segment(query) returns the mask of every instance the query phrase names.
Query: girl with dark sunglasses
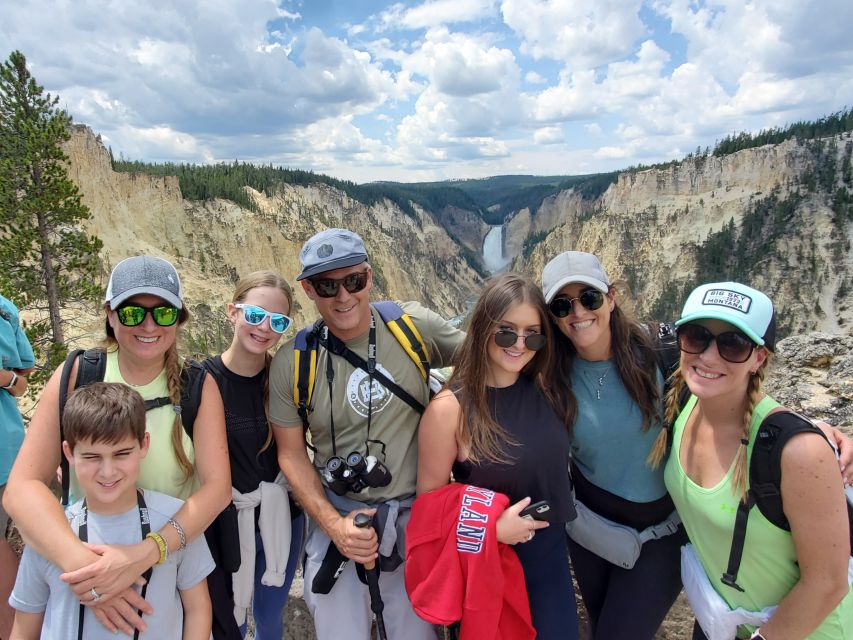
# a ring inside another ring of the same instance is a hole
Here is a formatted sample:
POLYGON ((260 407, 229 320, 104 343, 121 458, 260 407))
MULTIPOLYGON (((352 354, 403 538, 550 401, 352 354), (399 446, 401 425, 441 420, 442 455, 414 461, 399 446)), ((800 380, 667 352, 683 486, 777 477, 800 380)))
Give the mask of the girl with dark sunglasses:
MULTIPOLYGON (((150 436, 150 449, 141 466, 138 486, 185 500, 184 506, 174 515, 174 522, 158 531, 172 553, 203 533, 230 501, 231 486, 221 397, 213 379, 205 379, 192 439, 185 433, 180 416, 182 360, 177 346, 180 327, 189 319, 180 279, 174 266, 160 257, 136 256, 120 261, 111 272, 105 299, 106 363, 103 381, 124 383, 133 387, 146 399, 169 398, 171 402, 146 411, 146 428, 150 436)), ((27 539, 42 556, 69 573, 63 576, 81 600, 88 602, 94 590, 101 595, 95 608, 98 619, 112 632, 117 628, 132 636, 132 625, 144 631, 144 621, 135 612, 148 613, 149 607, 132 586, 161 556, 153 539, 122 547, 106 546, 101 556, 86 548, 68 526, 60 504, 49 489, 59 463, 59 392, 63 366, 59 366, 44 388, 10 479, 7 495, 8 510, 27 539)), ((78 372, 76 360, 70 374, 69 388, 73 388, 78 372)), ((79 492, 71 466, 71 496, 79 492)))
MULTIPOLYGON (((844 490, 834 453, 819 433, 801 433, 787 441, 781 453, 781 502, 791 530, 780 529, 755 510, 750 510, 736 586, 719 578, 727 574, 738 506, 747 496, 747 474, 759 427, 766 416, 787 410, 761 390, 775 342, 775 318, 772 302, 765 294, 737 282, 705 284, 692 291, 677 323, 681 357, 667 401, 667 417, 674 422, 672 450, 666 463, 665 482, 680 514, 696 555, 711 587, 728 608, 758 612, 765 610, 760 628, 739 626, 737 638, 804 638, 828 640, 848 639, 853 623, 853 593, 848 583, 849 535, 844 490), (678 400, 685 385, 692 395, 682 409, 678 400), (764 609, 778 605, 772 613, 764 609)), ((707 637, 697 623, 693 638, 697 640, 707 637)))
MULTIPOLYGON (((650 329, 629 317, 620 305, 620 299, 600 261, 593 254, 571 251, 558 255, 546 265, 542 275, 543 290, 549 306, 559 373, 553 378, 553 385, 564 388, 571 404, 567 423, 572 431, 571 475, 577 500, 592 513, 639 532, 651 527, 665 527, 671 533, 644 543, 631 569, 605 559, 608 550, 588 548, 570 537, 569 546, 574 573, 589 617, 589 639, 651 640, 681 590, 679 546, 685 541, 683 530, 674 524, 672 502, 666 492, 661 469, 652 469, 645 461, 662 427, 662 398, 663 378, 658 368, 650 329)), ((568 526, 570 536, 587 541, 577 522, 568 526)))
POLYGON ((292 291, 288 283, 277 274, 269 271, 257 271, 247 275, 238 282, 226 312, 234 331, 232 342, 226 351, 203 362, 204 367, 216 381, 223 399, 226 416, 226 430, 235 503, 250 526, 240 529, 240 548, 255 548, 254 557, 244 554, 238 573, 233 575, 218 567, 208 580, 214 609, 214 640, 241 639, 246 633, 246 611, 251 602, 255 631, 254 638, 280 640, 283 636, 283 612, 298 561, 304 525, 303 513, 289 497, 280 472, 271 428, 266 417, 270 352, 278 343, 291 324, 292 291), (268 567, 271 575, 284 576, 281 585, 264 584, 262 580, 268 567), (264 513, 263 518, 253 516, 259 511, 264 513), (249 535, 253 540, 242 540, 249 535))
POLYGON ((556 373, 553 351, 553 334, 545 301, 534 282, 520 275, 507 274, 491 279, 469 315, 466 337, 455 359, 455 367, 447 387, 431 401, 421 420, 419 431, 418 495, 447 485, 452 475, 456 481, 506 494, 510 504, 497 521, 497 541, 514 546, 523 569, 533 625, 539 640, 578 638, 577 618, 563 525, 574 516, 567 471, 569 444, 567 403, 561 388, 551 385, 556 373), (519 516, 532 501, 548 501, 551 525, 519 516))

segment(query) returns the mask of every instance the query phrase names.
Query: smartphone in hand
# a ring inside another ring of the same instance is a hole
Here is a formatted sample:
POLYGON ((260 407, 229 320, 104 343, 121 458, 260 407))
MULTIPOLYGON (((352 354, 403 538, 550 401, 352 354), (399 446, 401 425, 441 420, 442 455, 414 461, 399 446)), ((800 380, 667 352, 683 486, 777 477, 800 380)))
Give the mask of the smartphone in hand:
POLYGON ((529 519, 550 522, 551 514, 550 504, 546 501, 538 501, 529 505, 522 510, 519 515, 529 519))

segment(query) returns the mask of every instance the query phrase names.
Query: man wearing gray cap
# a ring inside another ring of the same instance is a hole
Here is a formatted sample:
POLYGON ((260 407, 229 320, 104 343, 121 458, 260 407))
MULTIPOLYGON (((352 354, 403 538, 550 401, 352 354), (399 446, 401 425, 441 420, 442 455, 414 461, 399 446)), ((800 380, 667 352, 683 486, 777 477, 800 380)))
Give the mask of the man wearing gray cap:
MULTIPOLYGON (((355 564, 375 561, 382 569, 379 582, 384 606, 384 617, 389 637, 417 640, 435 639, 432 626, 417 617, 410 606, 403 580, 404 531, 416 486, 418 406, 426 406, 430 390, 419 368, 371 304, 372 272, 362 238, 346 229, 327 229, 307 240, 299 256, 303 269, 297 279, 322 318, 311 331, 302 333, 278 351, 270 368, 269 419, 274 427, 279 463, 301 505, 311 518, 304 566, 305 600, 313 614, 318 640, 327 640, 345 635, 350 640, 370 639, 369 591, 358 579, 355 564), (309 355, 299 347, 306 340, 316 340, 316 377, 306 411, 300 414, 294 382, 294 359, 309 355), (373 528, 357 528, 353 519, 359 511, 373 515, 373 528), (306 422, 315 452, 312 460, 307 454, 304 428, 306 422), (367 470, 359 473, 358 459, 366 460, 367 470)), ((420 336, 432 366, 447 366, 464 335, 436 314, 413 302, 399 304, 420 336)))

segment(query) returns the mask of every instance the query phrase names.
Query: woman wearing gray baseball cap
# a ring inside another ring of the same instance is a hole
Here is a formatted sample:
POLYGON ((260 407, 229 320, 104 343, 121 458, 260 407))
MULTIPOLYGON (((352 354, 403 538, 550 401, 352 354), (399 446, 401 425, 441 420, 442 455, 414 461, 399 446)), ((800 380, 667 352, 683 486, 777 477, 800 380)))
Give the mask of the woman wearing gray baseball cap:
MULTIPOLYGON (((191 440, 181 423, 181 374, 183 363, 176 346, 180 326, 189 318, 178 273, 170 262, 154 256, 135 256, 121 261, 111 272, 104 305, 106 338, 104 350, 90 351, 74 360, 68 379, 68 392, 74 387, 84 356, 103 364, 102 380, 132 385, 147 401, 146 428, 150 436, 150 449, 141 466, 138 486, 186 500, 184 505, 160 532, 167 552, 180 550, 203 532, 230 501, 231 486, 222 401, 215 381, 206 377, 191 440)), ((64 570, 63 578, 83 602, 95 607, 97 618, 108 628, 132 635, 132 626, 144 631, 145 624, 136 611, 151 612, 132 586, 149 567, 163 560, 163 551, 153 538, 125 547, 108 547, 100 556, 87 548, 74 534, 49 486, 59 463, 60 423, 59 408, 63 366, 58 367, 45 387, 8 483, 6 506, 26 539, 43 557, 64 570)), ((74 496, 78 486, 72 469, 69 495, 74 496)))
POLYGON ((553 258, 542 271, 542 286, 554 325, 561 373, 559 381, 568 384, 575 408, 572 425, 571 472, 579 517, 567 526, 572 564, 589 619, 591 639, 651 640, 681 590, 679 549, 686 539, 674 516, 674 508, 664 486, 662 469, 652 469, 645 461, 662 427, 663 374, 659 371, 650 329, 627 316, 606 270, 595 255, 570 250, 553 258), (653 538, 641 543, 637 538, 644 534, 653 538), (634 535, 618 537, 634 529, 634 535))

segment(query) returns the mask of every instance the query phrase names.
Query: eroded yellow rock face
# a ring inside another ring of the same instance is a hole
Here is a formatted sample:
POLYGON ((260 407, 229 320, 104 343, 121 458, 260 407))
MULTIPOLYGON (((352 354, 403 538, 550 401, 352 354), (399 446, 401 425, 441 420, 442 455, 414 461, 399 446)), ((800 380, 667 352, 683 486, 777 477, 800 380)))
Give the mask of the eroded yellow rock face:
MULTIPOLYGON (((366 206, 325 185, 306 187, 285 185, 271 197, 249 189, 261 212, 246 210, 230 201, 215 199, 202 202, 183 200, 177 178, 134 173, 113 172, 108 153, 101 141, 87 126, 76 126, 65 150, 69 157, 69 174, 81 190, 83 202, 93 211, 88 230, 103 240, 104 284, 113 265, 127 256, 148 253, 172 260, 180 272, 187 299, 196 317, 191 329, 193 352, 216 351, 231 339, 222 311, 239 276, 261 268, 280 272, 293 286, 300 268, 298 256, 303 241, 318 231, 333 226, 350 228, 364 237, 375 276, 375 299, 419 300, 448 317, 459 314, 482 281, 461 257, 457 246, 427 212, 418 210, 414 219, 389 202, 366 206)), ((294 286, 296 303, 293 313, 299 326, 314 320, 313 306, 299 286, 294 286)), ((102 322, 93 309, 91 322, 85 322, 84 344, 99 332, 102 322)))
MULTIPOLYGON (((673 283, 677 284, 696 271, 696 247, 732 220, 737 228, 752 205, 776 191, 781 200, 797 189, 805 196, 784 228, 760 228, 754 234, 776 233, 780 236, 774 254, 754 257, 755 269, 742 279, 767 292, 774 300, 787 334, 811 329, 845 334, 853 329, 853 255, 850 250, 853 228, 849 223, 839 228, 825 199, 807 192, 802 186, 806 173, 814 169, 814 158, 805 145, 794 140, 742 151, 726 156, 689 158, 668 168, 621 173, 617 181, 597 200, 584 200, 572 191, 565 191, 546 199, 533 217, 524 209, 506 223, 506 248, 509 255, 517 255, 529 233, 545 232, 545 238, 525 259, 516 259, 510 267, 538 276, 547 261, 564 250, 590 251, 601 258, 612 279, 629 281, 639 315, 646 318, 658 297, 673 283)), ((841 167, 845 146, 853 143, 849 132, 834 139, 837 167, 841 167)))
MULTIPOLYGON (((222 311, 238 276, 259 268, 275 269, 293 283, 299 270, 298 253, 304 239, 325 227, 344 226, 364 236, 376 277, 376 298, 418 299, 448 317, 460 313, 479 291, 483 281, 461 257, 461 250, 444 229, 446 225, 467 250, 480 252, 488 228, 474 213, 450 208, 438 213, 416 208, 413 218, 386 200, 369 207, 326 185, 301 186, 285 185, 271 196, 249 190, 260 212, 248 211, 226 200, 184 201, 176 178, 112 172, 108 151, 89 128, 77 125, 67 146, 71 173, 93 214, 89 229, 104 241, 104 281, 112 265, 127 256, 146 252, 164 256, 178 264, 196 321, 192 329, 195 352, 216 351, 230 336, 222 311)), ((690 158, 664 169, 625 172, 596 200, 585 199, 571 189, 545 199, 535 214, 519 210, 505 224, 505 254, 516 258, 509 268, 538 277, 546 261, 566 249, 588 250, 600 256, 613 279, 628 281, 640 317, 649 317, 658 298, 696 272, 696 247, 732 219, 738 227, 751 206, 775 190, 783 200, 813 167, 813 155, 805 144, 792 140, 723 156, 690 158), (526 257, 521 255, 525 241, 534 234, 542 239, 526 257)), ((805 196, 778 241, 774 255, 758 256, 755 272, 743 278, 775 299, 786 333, 817 330, 846 334, 853 325, 853 255, 849 250, 853 226, 840 229, 824 199, 800 190, 805 196)), ((298 286, 294 314, 300 326, 314 319, 313 306, 298 286)), ((846 147, 853 142, 849 132, 834 139, 838 167, 846 147)), ((90 331, 98 333, 100 322, 94 314, 90 331)))

